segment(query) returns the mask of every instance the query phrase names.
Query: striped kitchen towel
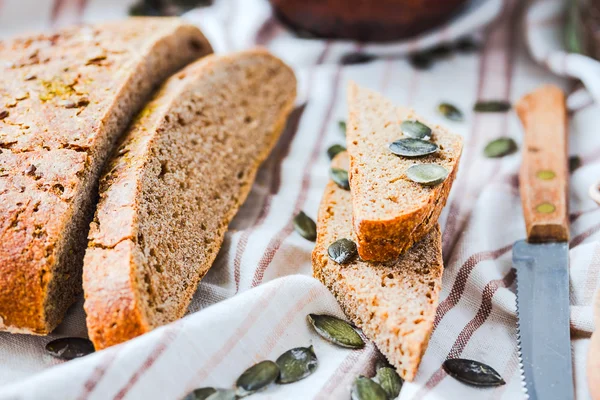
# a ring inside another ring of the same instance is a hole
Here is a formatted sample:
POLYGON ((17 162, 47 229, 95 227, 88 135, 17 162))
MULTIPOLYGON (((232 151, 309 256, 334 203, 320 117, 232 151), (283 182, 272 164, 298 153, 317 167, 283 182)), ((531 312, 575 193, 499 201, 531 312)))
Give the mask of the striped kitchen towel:
MULTIPOLYGON (((371 376, 380 354, 372 344, 355 351, 333 347, 308 328, 305 315, 312 312, 344 316, 331 293, 311 276, 311 243, 293 232, 292 217, 301 209, 314 219, 328 176, 327 147, 344 141, 337 122, 346 118, 345 89, 349 79, 385 94, 398 104, 409 106, 435 123, 442 123, 465 137, 465 149, 459 174, 441 219, 445 265, 442 291, 433 333, 415 381, 405 383, 399 399, 523 399, 518 368, 515 309, 515 278, 511 261, 511 244, 525 236, 517 181, 520 153, 498 159, 484 159, 481 151, 488 141, 506 135, 521 143, 522 130, 515 114, 478 114, 470 112, 475 101, 488 99, 512 101, 544 83, 554 83, 570 93, 578 86, 531 59, 521 28, 526 9, 518 0, 474 0, 465 12, 437 31, 414 40, 383 46, 346 42, 297 39, 273 17, 267 0, 217 0, 213 6, 189 12, 187 18, 202 27, 218 51, 240 50, 261 43, 293 66, 299 79, 299 102, 279 143, 261 169, 247 201, 231 225, 218 259, 197 290, 187 317, 127 343, 65 363, 44 354, 44 344, 57 337, 86 335, 82 303, 73 307, 63 324, 49 338, 0 333, 0 399, 178 399, 197 386, 231 387, 241 372, 258 361, 276 358, 289 348, 313 345, 320 362, 315 373, 301 382, 278 386, 252 396, 257 399, 348 399, 351 383, 360 374, 371 376), (492 389, 476 389, 457 382, 440 369, 443 361, 454 356, 483 361, 497 370, 508 384, 492 389), (479 52, 450 54, 427 70, 418 70, 398 55, 458 37, 476 29, 481 44, 479 52), (436 105, 442 101, 451 102, 465 112, 465 122, 448 122, 436 113, 436 105), (378 57, 370 63, 343 64, 344 55, 365 51, 378 57)), ((600 122, 600 111, 594 101, 572 104, 570 154, 578 155, 582 165, 572 173, 570 194, 571 244, 571 330, 577 400, 589 398, 585 381, 585 356, 593 326, 591 303, 600 281, 600 209, 587 195, 588 188, 600 174, 600 136, 593 131, 600 122)), ((125 16, 130 0, 0 0, 0 37, 82 21, 97 21, 125 16)))

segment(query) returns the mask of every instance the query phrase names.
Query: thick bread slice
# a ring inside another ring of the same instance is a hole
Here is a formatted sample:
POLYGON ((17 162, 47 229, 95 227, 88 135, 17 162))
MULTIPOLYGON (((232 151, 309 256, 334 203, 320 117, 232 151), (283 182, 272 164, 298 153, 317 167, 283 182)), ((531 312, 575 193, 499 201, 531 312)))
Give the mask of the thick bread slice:
POLYGON ((427 234, 435 226, 446 201, 457 172, 462 149, 462 139, 459 135, 451 134, 443 128, 426 122, 411 110, 395 106, 380 94, 350 83, 348 93, 349 120, 347 126, 347 145, 350 162, 349 172, 353 206, 353 225, 361 258, 370 261, 386 261, 395 259, 427 234), (400 127, 403 120, 420 120, 433 130, 431 141, 440 146, 440 151, 433 155, 417 158, 398 157, 387 148, 390 143, 403 137, 400 127), (449 175, 444 182, 432 187, 423 186, 408 179, 405 173, 410 166, 424 163, 433 163, 441 165, 449 171, 449 175))
MULTIPOLYGON (((414 378, 431 333, 441 287, 443 268, 440 227, 436 224, 424 238, 396 260, 385 263, 368 262, 357 259, 346 265, 337 264, 328 257, 328 246, 339 238, 352 238, 352 223, 351 194, 330 181, 327 185, 320 205, 317 228, 318 233, 316 245, 312 257, 314 276, 326 285, 336 297, 345 313, 377 346, 404 379, 410 381, 414 378)), ((341 153, 331 162, 334 167, 347 168, 348 158, 346 153, 341 153)))
POLYGON ((93 214, 97 185, 100 172, 117 138, 124 130, 132 117, 142 106, 154 87, 172 73, 191 61, 211 51, 211 47, 199 30, 174 18, 136 18, 123 21, 69 28, 53 34, 33 36, 0 43, 0 330, 40 334, 46 334, 54 329, 81 290, 81 271, 89 223, 93 214))
POLYGON ((183 316, 199 281, 213 263, 221 245, 228 225, 248 194, 260 163, 265 159, 277 140, 292 109, 296 94, 296 81, 292 69, 262 49, 225 56, 210 56, 189 66, 168 80, 127 133, 100 184, 101 199, 91 228, 84 266, 84 286, 88 333, 96 348, 103 348, 125 341, 183 316))

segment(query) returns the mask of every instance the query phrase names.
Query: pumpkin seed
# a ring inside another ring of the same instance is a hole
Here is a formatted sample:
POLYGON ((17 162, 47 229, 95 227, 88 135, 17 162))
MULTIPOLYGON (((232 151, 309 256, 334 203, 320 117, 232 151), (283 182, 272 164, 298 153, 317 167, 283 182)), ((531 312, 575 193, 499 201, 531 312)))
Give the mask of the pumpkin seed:
POLYGON ((424 52, 420 52, 418 53, 414 53, 410 55, 409 61, 412 66, 416 69, 423 70, 429 69, 432 65, 434 60, 430 53, 424 52))
POLYGON ((330 160, 331 160, 338 154, 347 150, 346 149, 344 146, 337 144, 330 146, 327 151, 327 154, 330 160))
POLYGON ((462 112, 455 106, 451 104, 447 103, 440 103, 437 108, 438 112, 449 120, 456 121, 463 121, 464 117, 462 112))
POLYGON ((350 53, 343 55, 340 61, 342 65, 346 65, 361 64, 370 62, 376 59, 377 57, 371 54, 364 53, 358 52, 350 53))
POLYGON ((330 258, 334 261, 339 264, 345 264, 351 261, 356 257, 357 253, 357 247, 355 243, 348 239, 344 238, 336 241, 329 246, 328 250, 328 254, 330 258))
POLYGON ((581 167, 582 163, 582 162, 581 158, 577 155, 574 155, 569 157, 569 172, 571 173, 573 172, 580 167, 581 167))
POLYGON ((430 49, 428 52, 432 57, 439 58, 443 58, 447 57, 452 53, 452 49, 448 43, 442 43, 430 49))
POLYGON ((470 37, 464 37, 457 40, 454 47, 460 52, 466 53, 470 53, 479 50, 480 46, 479 43, 472 38, 470 37))
POLYGON ((210 387, 205 387, 203 388, 195 389, 195 390, 187 394, 183 399, 184 400, 206 400, 208 397, 217 392, 217 389, 210 387))
POLYGON ((420 139, 427 140, 431 137, 432 131, 428 126, 418 121, 414 120, 407 120, 403 121, 400 127, 404 135, 408 136, 415 139, 420 139))
POLYGON ((293 222, 294 228, 296 232, 306 239, 310 241, 315 241, 317 236, 316 227, 316 223, 302 211, 294 218, 293 222))
POLYGON ((399 394, 403 384, 402 380, 394 369, 387 367, 377 369, 376 376, 372 379, 381 386, 387 394, 389 399, 396 399, 399 394))
POLYGON ((448 359, 443 364, 443 368, 449 375, 458 380, 469 385, 483 387, 500 386, 505 384, 505 382, 501 376, 491 367, 478 361, 456 358, 458 359, 448 359))
POLYGON ((346 136, 346 132, 347 126, 345 121, 344 120, 340 120, 339 122, 338 120, 338 125, 343 135, 346 136))
POLYGON ((272 361, 268 360, 265 360, 254 365, 246 370, 236 381, 237 392, 236 394, 242 397, 246 396, 266 388, 268 386, 276 381, 280 373, 278 365, 272 361))
POLYGON ((386 393, 384 389, 377 383, 372 380, 361 375, 354 382, 351 393, 351 400, 387 400, 388 398, 386 393))
POLYGON ((421 139, 406 138, 397 140, 391 143, 388 147, 391 152, 397 155, 407 157, 421 157, 427 155, 432 154, 438 151, 439 147, 435 144, 421 139))
POLYGON ((338 168, 331 168, 330 173, 332 180, 341 188, 346 190, 350 190, 349 178, 348 173, 346 170, 338 168))
POLYGON ((512 138, 506 137, 500 137, 490 142, 485 146, 484 151, 484 155, 489 158, 497 158, 512 154, 518 150, 518 147, 516 143, 512 138))
POLYGON ((511 109, 511 104, 505 101, 483 101, 477 102, 474 106, 474 111, 479 112, 506 112, 511 109))
POLYGON ((9 111, 5 110, 0 110, 0 120, 1 120, 9 116, 9 111))
POLYGON ((313 373, 318 366, 318 361, 312 345, 308 348, 300 347, 289 350, 281 355, 275 362, 279 366, 280 372, 278 383, 283 384, 292 383, 304 379, 313 373))
POLYGON ((91 341, 85 338, 69 337, 64 338, 60 338, 52 341, 46 344, 45 348, 47 352, 54 357, 66 360, 70 360, 76 358, 85 356, 94 352, 94 347, 91 341))
POLYGON ((409 179, 424 186, 433 186, 438 184, 444 181, 447 177, 449 173, 445 168, 439 165, 435 164, 418 164, 412 166, 407 169, 406 174, 409 179))
POLYGON ((229 389, 217 389, 217 391, 206 398, 206 400, 236 400, 238 397, 235 390, 229 389))
POLYGON ((364 341, 352 326, 347 322, 334 316, 313 314, 309 314, 307 318, 317 333, 322 337, 332 343, 346 348, 359 349, 364 347, 364 341))

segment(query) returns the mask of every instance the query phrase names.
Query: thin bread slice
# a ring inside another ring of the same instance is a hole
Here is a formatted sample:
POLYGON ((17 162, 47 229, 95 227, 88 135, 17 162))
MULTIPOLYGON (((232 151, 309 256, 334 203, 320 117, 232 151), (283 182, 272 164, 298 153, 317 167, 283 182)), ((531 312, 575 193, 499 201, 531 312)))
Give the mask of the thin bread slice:
POLYGON ((199 30, 177 18, 133 18, 122 21, 68 28, 53 34, 45 34, 0 42, 0 330, 25 333, 47 334, 55 328, 81 291, 81 271, 89 223, 93 215, 98 180, 102 167, 118 137, 158 84, 168 76, 196 58, 211 52, 211 47, 199 30))
MULTIPOLYGON (((443 268, 440 227, 436 224, 424 238, 396 260, 384 263, 368 262, 358 259, 342 266, 328 257, 328 246, 339 238, 352 238, 352 217, 351 194, 331 181, 327 185, 319 208, 316 246, 312 254, 313 275, 327 286, 337 299, 346 314, 377 346, 395 368, 403 379, 410 381, 414 378, 431 334, 441 286, 443 268)), ((333 167, 348 168, 348 158, 346 153, 341 153, 332 162, 333 167)))
POLYGON ((351 83, 348 90, 349 117, 347 127, 347 145, 350 162, 349 174, 353 208, 353 223, 359 253, 362 259, 372 261, 387 261, 395 259, 427 234, 435 226, 446 201, 457 172, 462 149, 462 137, 450 133, 440 126, 429 124, 410 110, 395 106, 380 94, 351 83), (400 125, 404 120, 419 120, 434 130, 430 141, 440 146, 438 153, 418 158, 406 158, 395 155, 388 148, 389 144, 403 137, 400 125), (431 187, 421 185, 408 179, 405 172, 413 164, 435 163, 444 167, 449 171, 448 177, 441 183, 431 187))
POLYGON ((199 281, 209 269, 219 250, 229 223, 249 193, 260 163, 266 158, 282 131, 296 97, 296 81, 292 69, 264 50, 254 50, 226 56, 210 56, 190 65, 169 79, 132 125, 107 168, 100 185, 100 200, 90 232, 84 267, 84 286, 88 333, 96 348, 100 349, 125 341, 183 316, 199 281))

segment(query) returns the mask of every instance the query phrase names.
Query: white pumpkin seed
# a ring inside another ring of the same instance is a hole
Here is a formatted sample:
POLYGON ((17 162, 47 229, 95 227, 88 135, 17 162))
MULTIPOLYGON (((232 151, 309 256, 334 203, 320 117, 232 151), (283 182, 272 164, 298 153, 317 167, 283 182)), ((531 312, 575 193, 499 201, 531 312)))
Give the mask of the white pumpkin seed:
POLYGON ((364 341, 352 326, 347 322, 334 316, 313 314, 308 314, 307 319, 319 335, 330 342, 343 347, 355 349, 359 349, 364 347, 364 341))
POLYGON ((427 140, 431 137, 432 131, 428 126, 418 121, 414 120, 406 120, 401 123, 400 127, 403 134, 412 138, 417 139, 427 140))
POLYGON ((387 367, 377 369, 376 376, 372 379, 381 386, 387 394, 389 399, 393 399, 397 398, 399 394, 403 384, 402 380, 397 373, 395 369, 387 367))
POLYGON ((289 350, 277 358, 276 363, 279 366, 280 372, 278 383, 283 384, 292 383, 304 379, 313 373, 318 366, 318 361, 312 345, 308 348, 300 347, 289 350))
POLYGON ((328 254, 330 258, 334 261, 339 264, 345 264, 353 260, 357 255, 357 247, 355 243, 351 240, 344 238, 338 240, 331 244, 328 248, 328 254))
POLYGON ((332 180, 341 188, 346 190, 350 190, 349 178, 348 173, 346 170, 338 168, 331 168, 330 173, 332 180))
POLYGON ((265 360, 254 365, 246 370, 236 381, 236 394, 241 397, 247 396, 251 394, 264 389, 276 381, 280 373, 278 365, 272 361, 268 360, 265 360))
POLYGON ((400 156, 409 157, 421 157, 427 155, 432 154, 438 151, 439 147, 435 144, 425 140, 410 138, 406 138, 404 139, 400 139, 393 142, 389 145, 389 150, 393 153, 400 156))
POLYGON ((449 174, 447 169, 439 165, 435 164, 419 164, 411 166, 407 169, 406 174, 409 179, 424 186, 434 186, 442 182, 447 178, 448 174, 449 174))
POLYGON ((388 400, 387 394, 381 386, 377 383, 370 379, 363 376, 359 376, 354 382, 351 393, 351 400, 388 400))
POLYGON ((478 361, 456 358, 458 359, 448 359, 443 364, 443 368, 449 375, 458 380, 469 385, 481 387, 487 387, 500 386, 506 383, 497 371, 496 371, 491 367, 478 361))
POLYGON ((316 223, 302 211, 294 218, 293 222, 294 228, 298 234, 299 234, 304 238, 310 241, 315 241, 317 236, 316 227, 316 223))

